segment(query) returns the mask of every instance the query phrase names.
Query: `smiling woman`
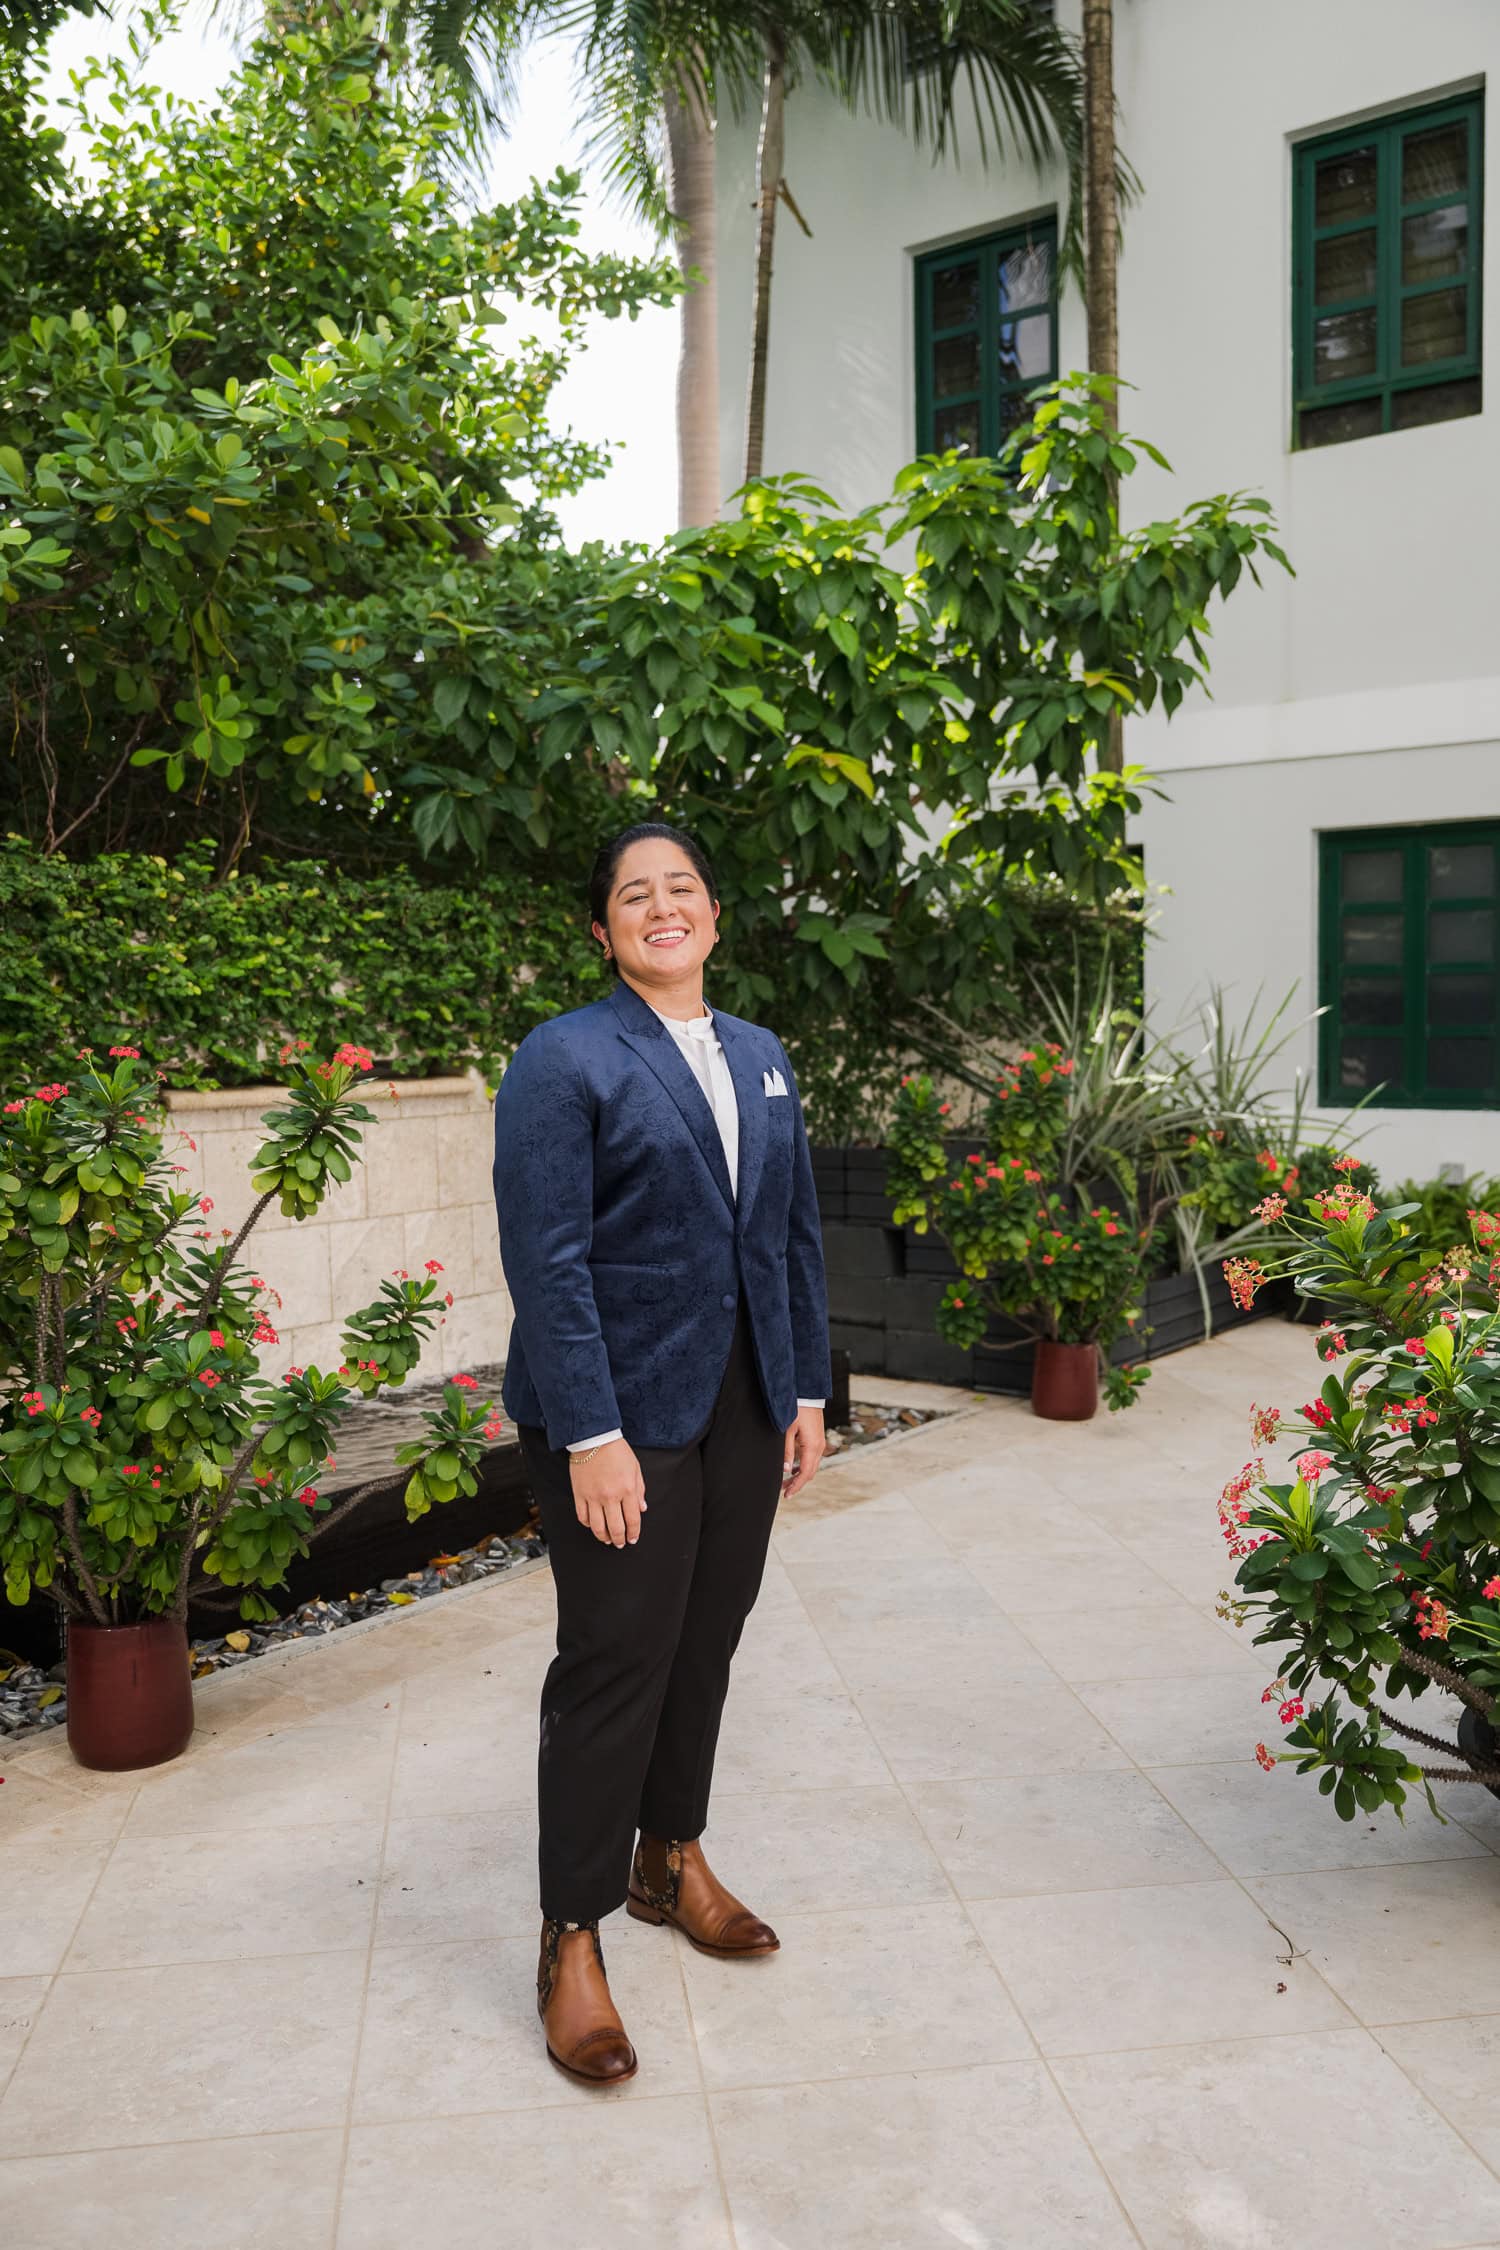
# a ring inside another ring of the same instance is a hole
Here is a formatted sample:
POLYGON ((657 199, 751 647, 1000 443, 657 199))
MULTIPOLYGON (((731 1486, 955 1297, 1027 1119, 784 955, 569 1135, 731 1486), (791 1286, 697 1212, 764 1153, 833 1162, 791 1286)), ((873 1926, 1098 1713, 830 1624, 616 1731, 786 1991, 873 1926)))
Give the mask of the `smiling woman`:
POLYGON ((711 1873, 700 1847, 730 1661, 759 1588, 777 1502, 810 1480, 824 1452, 823 1407, 830 1380, 825 1279, 811 1159, 790 1060, 773 1032, 704 1004, 703 965, 720 939, 712 868, 691 835, 651 822, 622 831, 599 848, 588 887, 592 930, 618 980, 606 998, 540 1024, 520 1045, 497 1091, 495 1186, 502 1258, 516 1311, 504 1391, 541 1510, 558 1598, 558 1651, 543 1684, 539 1784, 542 1941, 537 1997, 551 2060, 571 2075, 599 2083, 632 2076, 637 2061, 605 1983, 598 1919, 623 1902, 637 1919, 678 1927, 699 1950, 727 1959, 775 1951, 778 1938, 711 1873))

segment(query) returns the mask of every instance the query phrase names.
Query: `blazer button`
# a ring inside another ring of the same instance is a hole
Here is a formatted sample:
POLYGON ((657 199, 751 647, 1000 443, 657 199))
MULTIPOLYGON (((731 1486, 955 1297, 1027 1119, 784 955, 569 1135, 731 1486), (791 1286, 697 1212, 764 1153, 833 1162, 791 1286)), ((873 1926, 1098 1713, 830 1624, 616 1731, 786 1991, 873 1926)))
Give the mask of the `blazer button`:
POLYGON ((735 1296, 731 1294, 725 1294, 720 1301, 724 1310, 733 1310, 737 1302, 735 1296))

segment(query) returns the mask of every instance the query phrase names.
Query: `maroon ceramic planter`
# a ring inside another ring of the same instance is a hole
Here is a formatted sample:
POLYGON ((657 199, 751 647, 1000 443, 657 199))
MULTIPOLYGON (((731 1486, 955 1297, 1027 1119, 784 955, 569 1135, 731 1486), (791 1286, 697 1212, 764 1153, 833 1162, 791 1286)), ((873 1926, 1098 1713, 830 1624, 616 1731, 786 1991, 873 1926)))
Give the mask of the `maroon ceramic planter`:
POLYGON ((74 1757, 85 1767, 113 1771, 148 1767, 177 1757, 187 1746, 193 1730, 193 1701, 185 1624, 160 1617, 137 1625, 103 1627, 71 1621, 67 1633, 67 1738, 74 1757))
POLYGON ((1036 1344, 1033 1363, 1031 1397, 1032 1410, 1042 1418, 1070 1421, 1093 1418, 1099 1406, 1099 1354, 1096 1344, 1066 1344, 1042 1338, 1036 1344))

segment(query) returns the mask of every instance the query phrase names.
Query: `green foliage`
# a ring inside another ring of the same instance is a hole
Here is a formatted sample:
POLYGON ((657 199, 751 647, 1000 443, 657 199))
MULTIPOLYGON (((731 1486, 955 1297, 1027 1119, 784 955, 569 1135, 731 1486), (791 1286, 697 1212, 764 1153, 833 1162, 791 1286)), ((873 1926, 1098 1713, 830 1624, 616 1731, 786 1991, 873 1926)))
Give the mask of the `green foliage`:
MULTIPOLYGON (((1019 1322, 1035 1334, 1067 1343, 1095 1343, 1104 1355, 1139 1322, 1155 1211, 1144 1223, 1092 1198, 1067 1166, 1073 1060, 1056 1045, 1026 1053, 1001 1071, 984 1122, 985 1151, 970 1153, 952 1174, 942 1132, 948 1104, 938 1102, 930 1078, 913 1078, 905 1086, 892 1139, 888 1187, 897 1224, 911 1223, 919 1234, 935 1226, 961 1270, 937 1309, 936 1326, 945 1340, 967 1350, 980 1343, 996 1313, 1019 1322)), ((1138 1369, 1105 1392, 1112 1409, 1131 1403, 1146 1375, 1138 1369)))
POLYGON ((559 355, 494 349, 503 324, 542 306, 573 336, 589 315, 626 313, 677 288, 669 269, 582 256, 566 178, 498 210, 466 214, 444 179, 447 121, 422 104, 365 21, 336 10, 327 26, 262 40, 209 113, 100 72, 107 103, 89 128, 96 184, 68 179, 38 138, 31 198, 51 211, 48 229, 0 224, 0 597, 9 604, 0 679, 11 712, 14 824, 46 851, 144 848, 172 861, 195 837, 213 840, 216 873, 278 857, 373 873, 404 860, 506 873, 513 890, 580 879, 600 834, 647 811, 694 824, 713 856, 735 963, 723 1000, 751 1016, 775 1002, 814 1026, 909 1025, 934 992, 965 1022, 994 1010, 1059 888, 1100 919, 1140 880, 1125 840, 1146 779, 1098 770, 1115 711, 1175 705, 1204 671, 1208 607, 1275 548, 1259 501, 1224 494, 1138 532, 1120 532, 1111 492, 1146 447, 1109 431, 1098 387, 1075 376, 1038 405, 1035 440, 1017 462, 924 459, 903 472, 889 501, 850 518, 796 477, 750 487, 737 518, 677 536, 659 555, 568 554, 542 504, 597 465, 545 419, 559 355))
MULTIPOLYGON (((267 1595, 318 1532, 374 1488, 331 1501, 317 1487, 350 1396, 400 1384, 419 1358, 440 1290, 433 1276, 386 1280, 375 1303, 345 1321, 339 1369, 293 1368, 279 1384, 260 1375, 260 1347, 278 1341, 240 1249, 273 1196, 294 1219, 311 1215, 333 1185, 349 1177, 369 1110, 352 1095, 369 1053, 347 1045, 312 1070, 289 1058, 287 1101, 264 1115, 267 1137, 254 1162, 260 1199, 235 1237, 199 1223, 210 1203, 176 1186, 153 1078, 134 1049, 116 1041, 107 1063, 76 1056, 70 1074, 0 1106, 0 1563, 11 1603, 43 1589, 73 1617, 102 1626, 185 1613, 190 1599, 215 1582, 240 1588, 243 1617, 273 1616, 267 1595)), ((477 1488, 476 1466, 498 1426, 455 1379, 409 1449, 408 1515, 477 1488)))
POLYGON ((577 893, 540 880, 522 887, 493 875, 439 888, 396 866, 375 881, 349 877, 307 861, 211 881, 211 846, 195 846, 173 863, 128 853, 77 861, 0 839, 0 1082, 13 1089, 41 1068, 59 1077, 82 1044, 139 1043, 176 1087, 257 1084, 277 1075, 276 1050, 301 1031, 323 1052, 356 1020, 375 1053, 403 1075, 446 1075, 474 1065, 493 1081, 505 1057, 540 1017, 586 1002, 607 988, 577 893))
POLYGON ((1241 1592, 1221 1613, 1258 1619, 1257 1644, 1290 1649, 1271 1694, 1283 1694, 1282 1722, 1303 1721, 1287 1739, 1300 1772, 1316 1771, 1342 1818, 1387 1801, 1399 1809, 1413 1780, 1469 1777, 1470 1768, 1417 1767, 1388 1736, 1444 1748, 1389 1705, 1438 1685, 1487 1720, 1495 1719, 1500 1654, 1500 1216, 1476 1209, 1467 1247, 1424 1233, 1412 1202, 1377 1210, 1372 1197, 1347 1178, 1312 1204, 1310 1216, 1280 1222, 1288 1246, 1271 1262, 1237 1261, 1236 1286, 1253 1291, 1268 1270, 1290 1274, 1299 1293, 1333 1308, 1317 1339, 1326 1370, 1320 1389, 1293 1414, 1254 1408, 1251 1431, 1258 1446, 1290 1433, 1294 1481, 1271 1479, 1259 1454, 1225 1487, 1218 1512, 1241 1592), (1343 1692, 1361 1716, 1340 1724, 1334 1691, 1343 1692))
POLYGON ((1395 1202, 1417 1206, 1412 1225, 1429 1242, 1462 1243, 1469 1239, 1470 1217, 1474 1210, 1500 1210, 1500 1178, 1474 1174, 1455 1181, 1432 1179, 1425 1181, 1404 1180, 1392 1192, 1395 1202))
POLYGON ((547 400, 581 324, 673 295, 670 268, 583 255, 575 242, 577 178, 563 173, 511 204, 465 214, 439 173, 449 127, 385 71, 372 25, 336 12, 328 28, 260 41, 212 110, 196 111, 99 65, 80 110, 94 181, 58 177, 54 148, 37 146, 54 215, 46 262, 0 227, 0 594, 8 608, 0 681, 12 711, 19 820, 39 840, 120 838, 171 849, 192 833, 211 833, 231 859, 245 843, 334 842, 346 864, 381 820, 408 828, 407 852, 447 841, 479 854, 492 830, 535 855, 560 821, 599 820, 609 799, 586 760, 540 784, 528 707, 576 641, 578 603, 598 571, 561 547, 543 503, 598 469, 597 453, 548 428, 547 400), (564 349, 497 349, 504 326, 538 308, 561 322, 564 349))

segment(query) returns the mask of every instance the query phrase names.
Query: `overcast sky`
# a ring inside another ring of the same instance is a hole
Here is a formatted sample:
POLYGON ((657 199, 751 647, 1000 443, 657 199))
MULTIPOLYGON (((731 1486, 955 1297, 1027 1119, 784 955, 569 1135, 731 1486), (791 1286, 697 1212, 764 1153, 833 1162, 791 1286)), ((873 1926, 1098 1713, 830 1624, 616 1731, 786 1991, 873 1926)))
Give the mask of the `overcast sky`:
MULTIPOLYGON (((676 476, 673 419, 677 318, 671 309, 647 307, 635 321, 597 322, 591 343, 552 396, 554 418, 590 441, 617 441, 613 470, 558 509, 570 540, 658 539, 675 523, 676 476)), ((495 142, 490 178, 497 200, 515 196, 533 176, 548 177, 558 165, 579 163, 569 56, 556 46, 532 53, 523 69, 517 111, 509 138, 495 142)), ((211 102, 233 67, 234 44, 194 6, 185 29, 164 42, 153 59, 150 79, 189 99, 211 102)), ((90 53, 127 52, 124 27, 132 0, 115 0, 115 21, 74 19, 61 26, 49 54, 49 90, 67 90, 68 72, 90 53)), ((655 254, 650 235, 621 213, 586 176, 582 240, 587 249, 617 254, 655 254)))

